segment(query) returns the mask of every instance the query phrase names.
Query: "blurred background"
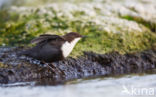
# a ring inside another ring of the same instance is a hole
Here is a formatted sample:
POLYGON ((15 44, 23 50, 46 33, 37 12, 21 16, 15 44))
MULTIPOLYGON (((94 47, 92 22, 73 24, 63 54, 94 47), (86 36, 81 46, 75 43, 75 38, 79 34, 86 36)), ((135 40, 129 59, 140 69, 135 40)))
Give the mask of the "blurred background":
POLYGON ((83 40, 77 46, 72 53, 73 57, 79 55, 83 51, 92 51, 100 53, 104 53, 112 51, 117 51, 121 53, 141 51, 142 50, 148 49, 156 45, 156 34, 155 36, 156 30, 156 1, 154 0, 0 0, 0 17, 1 15, 0 22, 0 46, 17 46, 28 45, 30 40, 39 35, 46 33, 62 35, 69 32, 79 32, 80 34, 90 36, 86 39, 89 41, 83 40))
MULTIPOLYGON (((81 55, 83 51, 91 51, 96 52, 101 54, 106 53, 113 51, 117 51, 122 54, 142 51, 153 48, 156 48, 156 0, 0 0, 0 47, 30 46, 30 40, 42 34, 55 34, 62 35, 69 32, 77 32, 83 35, 87 35, 88 37, 80 41, 76 46, 73 51, 71 55, 73 57, 81 55)), ((146 87, 154 87, 155 89, 155 84, 154 80, 156 79, 155 75, 147 75, 141 76, 135 75, 126 76, 117 78, 112 77, 110 78, 99 78, 87 80, 82 79, 67 83, 66 85, 60 86, 38 87, 33 87, 29 86, 24 87, 0 88, 1 93, 0 94, 3 97, 30 97, 34 96, 43 97, 56 97, 54 96, 63 97, 88 97, 92 96, 101 97, 105 96, 114 97, 116 96, 125 97, 125 95, 122 95, 123 87, 127 87, 126 84, 130 85, 129 89, 131 89, 131 86, 146 87)), ((141 95, 141 97, 147 97, 147 95, 141 95)), ((127 95, 126 93, 126 97, 131 96, 135 95, 127 95)))

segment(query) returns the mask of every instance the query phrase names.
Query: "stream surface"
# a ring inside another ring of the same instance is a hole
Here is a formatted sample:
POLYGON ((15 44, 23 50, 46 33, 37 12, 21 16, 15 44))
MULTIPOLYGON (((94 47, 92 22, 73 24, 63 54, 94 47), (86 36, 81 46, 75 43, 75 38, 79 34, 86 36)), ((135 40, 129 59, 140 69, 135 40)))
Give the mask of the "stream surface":
POLYGON ((120 77, 97 78, 91 79, 80 79, 72 81, 70 81, 63 85, 49 86, 34 86, 34 82, 18 83, 4 85, 4 84, 0 86, 0 97, 156 97, 156 74, 151 74, 153 75, 128 75, 120 77))

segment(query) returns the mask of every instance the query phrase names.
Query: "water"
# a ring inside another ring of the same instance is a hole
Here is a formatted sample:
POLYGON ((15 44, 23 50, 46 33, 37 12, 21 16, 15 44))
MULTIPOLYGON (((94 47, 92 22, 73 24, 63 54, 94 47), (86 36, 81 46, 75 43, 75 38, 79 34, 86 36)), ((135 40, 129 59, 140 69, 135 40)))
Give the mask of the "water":
POLYGON ((155 97, 156 95, 156 74, 154 75, 146 75, 142 76, 136 75, 130 75, 122 77, 116 78, 112 77, 106 78, 100 78, 85 80, 81 79, 73 81, 68 82, 64 85, 52 86, 33 86, 34 82, 26 83, 18 83, 0 86, 0 97, 155 97))

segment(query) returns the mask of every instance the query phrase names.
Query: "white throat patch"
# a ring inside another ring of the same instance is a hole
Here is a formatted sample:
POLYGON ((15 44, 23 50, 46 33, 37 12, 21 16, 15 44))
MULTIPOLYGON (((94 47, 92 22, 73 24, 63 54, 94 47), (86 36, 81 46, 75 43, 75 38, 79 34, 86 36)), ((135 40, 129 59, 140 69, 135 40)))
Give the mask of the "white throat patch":
POLYGON ((76 44, 80 39, 81 38, 75 38, 74 40, 70 42, 66 41, 62 46, 61 49, 64 57, 67 57, 69 55, 76 44))

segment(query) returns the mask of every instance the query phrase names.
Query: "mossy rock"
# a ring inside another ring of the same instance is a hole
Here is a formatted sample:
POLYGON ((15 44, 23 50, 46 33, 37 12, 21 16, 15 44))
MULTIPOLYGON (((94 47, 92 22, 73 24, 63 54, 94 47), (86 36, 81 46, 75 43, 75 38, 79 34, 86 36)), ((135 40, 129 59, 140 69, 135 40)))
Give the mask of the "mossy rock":
MULTIPOLYGON (((74 56, 81 55, 83 51, 93 51, 99 53, 104 53, 114 51, 118 51, 121 53, 133 52, 140 51, 151 48, 152 46, 156 44, 156 36, 150 28, 151 28, 150 22, 142 22, 142 20, 134 18, 134 17, 128 14, 124 15, 115 10, 114 6, 117 3, 112 1, 110 5, 112 8, 112 10, 106 7, 110 2, 100 2, 96 3, 93 1, 88 0, 84 3, 82 1, 78 3, 72 2, 67 3, 63 2, 62 3, 54 2, 50 4, 41 4, 37 7, 33 7, 26 4, 25 7, 21 6, 21 7, 14 6, 9 9, 0 11, 0 15, 3 17, 0 20, 1 24, 0 25, 0 34, 1 38, 0 41, 0 45, 11 46, 15 46, 28 45, 30 40, 39 35, 46 33, 62 35, 68 32, 78 32, 83 35, 87 35, 88 37, 80 41, 76 46, 71 55, 74 56)), ((119 1, 120 6, 116 6, 119 8, 121 7, 126 8, 128 13, 130 11, 138 13, 135 10, 127 9, 125 5, 124 0, 121 4, 119 1)), ((155 29, 155 26, 152 26, 152 29, 155 29)), ((144 4, 141 1, 140 4, 144 4)), ((151 4, 153 3, 148 3, 151 4)))

